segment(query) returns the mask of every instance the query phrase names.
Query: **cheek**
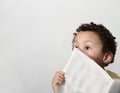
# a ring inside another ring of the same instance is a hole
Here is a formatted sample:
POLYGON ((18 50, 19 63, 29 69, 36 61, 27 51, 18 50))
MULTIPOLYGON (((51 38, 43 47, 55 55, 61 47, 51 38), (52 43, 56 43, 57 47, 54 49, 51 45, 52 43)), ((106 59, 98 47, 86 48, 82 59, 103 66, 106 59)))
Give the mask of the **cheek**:
POLYGON ((100 64, 103 64, 103 58, 101 56, 97 54, 92 54, 92 53, 87 56, 89 57, 93 60, 98 64, 101 66, 103 66, 100 64))
POLYGON ((92 51, 86 54, 88 56, 95 61, 98 61, 96 62, 101 61, 103 60, 103 53, 100 52, 102 51, 92 51))

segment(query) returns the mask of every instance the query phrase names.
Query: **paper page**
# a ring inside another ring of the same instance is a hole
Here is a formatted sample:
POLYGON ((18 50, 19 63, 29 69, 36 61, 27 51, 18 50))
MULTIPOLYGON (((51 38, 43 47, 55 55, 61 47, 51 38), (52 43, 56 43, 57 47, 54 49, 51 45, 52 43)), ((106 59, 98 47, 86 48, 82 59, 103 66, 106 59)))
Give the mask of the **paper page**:
POLYGON ((108 93, 109 89, 111 86, 113 82, 113 80, 100 66, 87 56, 84 54, 79 50, 75 48, 68 62, 63 71, 65 72, 65 82, 62 86, 58 86, 57 89, 57 93, 108 93))
POLYGON ((114 80, 114 81, 111 86, 108 93, 120 93, 120 80, 116 80, 118 79, 114 80))

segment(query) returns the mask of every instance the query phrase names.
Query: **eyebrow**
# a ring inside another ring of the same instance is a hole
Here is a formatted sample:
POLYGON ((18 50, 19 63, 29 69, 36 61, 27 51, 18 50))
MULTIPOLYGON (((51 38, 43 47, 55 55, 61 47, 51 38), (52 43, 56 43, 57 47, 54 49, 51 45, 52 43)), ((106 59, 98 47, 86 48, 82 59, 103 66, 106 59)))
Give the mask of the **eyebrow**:
POLYGON ((85 43, 91 43, 95 45, 98 45, 96 43, 89 40, 85 41, 85 43))
POLYGON ((90 40, 86 40, 85 42, 92 42, 90 40))

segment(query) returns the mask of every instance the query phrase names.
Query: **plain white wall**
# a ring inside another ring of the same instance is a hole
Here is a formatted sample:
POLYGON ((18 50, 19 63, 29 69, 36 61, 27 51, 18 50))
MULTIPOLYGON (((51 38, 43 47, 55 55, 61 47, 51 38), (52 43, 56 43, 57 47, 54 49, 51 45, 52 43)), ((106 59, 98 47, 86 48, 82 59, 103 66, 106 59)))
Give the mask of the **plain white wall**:
POLYGON ((61 70, 67 62, 68 58, 71 53, 71 43, 73 36, 72 34, 81 23, 88 23, 92 21, 98 23, 105 25, 109 29, 110 29, 113 35, 117 37, 118 47, 117 53, 115 59, 115 63, 109 66, 108 68, 120 75, 120 64, 119 60, 120 50, 120 26, 119 28, 120 20, 120 12, 119 7, 120 0, 1 0, 0 3, 0 93, 52 93, 51 82, 54 74, 57 70, 61 70))

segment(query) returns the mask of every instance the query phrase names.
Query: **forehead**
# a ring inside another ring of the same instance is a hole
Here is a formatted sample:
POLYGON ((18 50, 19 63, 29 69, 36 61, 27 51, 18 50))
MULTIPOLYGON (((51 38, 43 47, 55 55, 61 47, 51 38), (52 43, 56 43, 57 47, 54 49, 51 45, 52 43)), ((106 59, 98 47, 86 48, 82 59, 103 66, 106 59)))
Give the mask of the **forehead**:
POLYGON ((79 31, 75 37, 74 41, 78 41, 76 42, 81 41, 90 41, 96 43, 102 43, 100 38, 99 37, 97 33, 90 31, 80 31, 80 33, 79 31))

